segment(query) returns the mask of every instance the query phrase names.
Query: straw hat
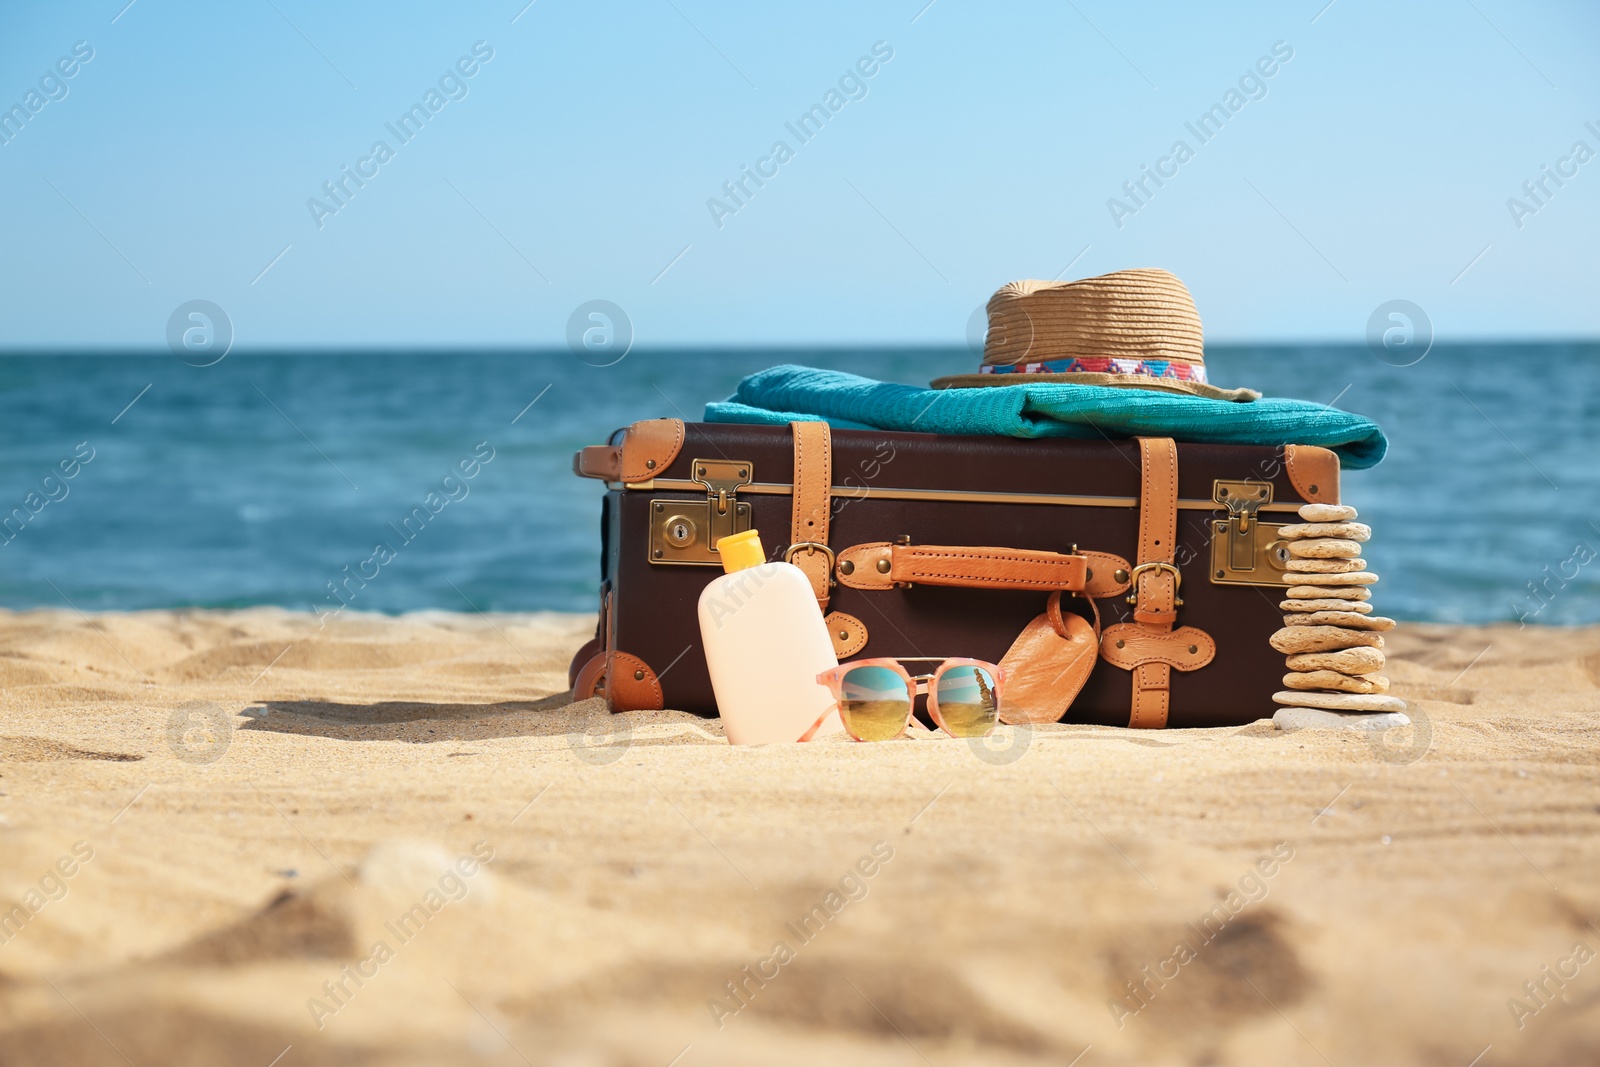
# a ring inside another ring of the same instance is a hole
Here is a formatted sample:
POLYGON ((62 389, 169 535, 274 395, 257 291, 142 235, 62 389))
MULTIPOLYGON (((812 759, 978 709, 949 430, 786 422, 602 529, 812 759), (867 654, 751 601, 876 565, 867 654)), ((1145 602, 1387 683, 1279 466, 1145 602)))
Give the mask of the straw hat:
POLYGON ((1000 288, 987 303, 988 330, 980 373, 942 377, 930 383, 935 389, 1014 385, 1045 382, 1152 389, 1229 401, 1254 401, 1261 393, 1248 389, 1225 389, 1207 383, 1201 322, 1189 291, 1177 277, 1161 269, 1135 269, 1070 282, 1014 281, 1000 288))

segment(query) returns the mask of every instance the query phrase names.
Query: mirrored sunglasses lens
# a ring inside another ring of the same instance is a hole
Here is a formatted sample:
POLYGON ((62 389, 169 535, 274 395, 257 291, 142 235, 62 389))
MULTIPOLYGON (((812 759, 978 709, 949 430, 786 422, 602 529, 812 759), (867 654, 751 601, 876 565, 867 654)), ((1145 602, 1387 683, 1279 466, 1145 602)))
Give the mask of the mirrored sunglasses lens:
POLYGON ((898 736, 906 724, 911 708, 905 680, 893 670, 878 665, 851 668, 842 674, 840 708, 846 725, 852 734, 863 741, 889 740, 898 736))
POLYGON ((992 672, 982 667, 963 665, 949 668, 939 678, 936 686, 937 706, 945 727, 953 736, 966 737, 984 736, 993 728, 998 719, 998 702, 995 695, 995 684, 992 672))

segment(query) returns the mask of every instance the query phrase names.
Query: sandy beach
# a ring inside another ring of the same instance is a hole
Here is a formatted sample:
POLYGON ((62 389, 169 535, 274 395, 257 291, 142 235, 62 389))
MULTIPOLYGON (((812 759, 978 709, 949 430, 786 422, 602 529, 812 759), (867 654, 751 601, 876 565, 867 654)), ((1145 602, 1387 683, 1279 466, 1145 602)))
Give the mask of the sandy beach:
POLYGON ((984 746, 943 738, 732 749, 714 723, 670 711, 607 717, 597 701, 568 702, 565 665, 594 623, 581 615, 345 616, 320 628, 310 615, 264 610, 82 616, 65 610, 0 613, 0 1063, 15 1064, 675 1064, 1442 1064, 1577 1064, 1600 1044, 1600 630, 1406 626, 1391 638, 1389 672, 1417 723, 1382 737, 1271 728, 1152 732, 1061 726, 1009 733, 984 746))

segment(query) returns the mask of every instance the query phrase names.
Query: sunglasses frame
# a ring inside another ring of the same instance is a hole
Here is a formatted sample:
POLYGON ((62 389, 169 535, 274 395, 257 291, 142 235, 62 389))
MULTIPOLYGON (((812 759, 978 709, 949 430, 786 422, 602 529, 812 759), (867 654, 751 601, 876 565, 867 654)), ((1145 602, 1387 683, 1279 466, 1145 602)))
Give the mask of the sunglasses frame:
POLYGON ((842 685, 845 674, 854 669, 865 667, 882 667, 890 669, 900 676, 906 685, 908 697, 907 718, 900 731, 892 740, 905 737, 915 715, 915 702, 918 695, 926 695, 929 714, 940 730, 953 737, 961 737, 948 728, 938 708, 937 692, 938 682, 947 670, 957 667, 979 667, 987 671, 993 680, 994 720, 984 734, 970 736, 988 736, 998 723, 1006 672, 998 665, 978 659, 955 657, 878 657, 850 661, 820 673, 816 680, 829 688, 835 703, 799 740, 809 741, 829 715, 837 711, 847 733, 857 742, 865 740, 856 734, 843 707, 842 685), (906 670, 902 663, 939 664, 930 674, 913 675, 906 670))

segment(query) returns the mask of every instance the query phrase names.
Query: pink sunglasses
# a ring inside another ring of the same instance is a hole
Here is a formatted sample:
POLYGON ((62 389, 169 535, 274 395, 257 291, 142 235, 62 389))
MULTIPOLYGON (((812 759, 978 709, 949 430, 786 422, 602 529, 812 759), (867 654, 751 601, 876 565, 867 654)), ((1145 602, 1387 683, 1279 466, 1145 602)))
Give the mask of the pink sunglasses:
MULTIPOLYGON (((925 657, 859 659, 818 674, 817 681, 829 688, 847 732, 857 741, 889 740, 904 736, 913 719, 916 696, 926 694, 929 714, 940 729, 954 737, 982 737, 992 732, 999 719, 1004 672, 999 666, 977 659, 925 657), (911 675, 902 663, 937 664, 931 673, 911 675)), ((828 716, 824 714, 799 740, 809 741, 828 716)))

